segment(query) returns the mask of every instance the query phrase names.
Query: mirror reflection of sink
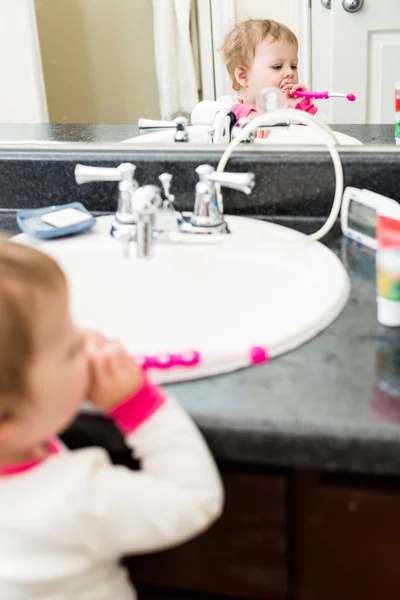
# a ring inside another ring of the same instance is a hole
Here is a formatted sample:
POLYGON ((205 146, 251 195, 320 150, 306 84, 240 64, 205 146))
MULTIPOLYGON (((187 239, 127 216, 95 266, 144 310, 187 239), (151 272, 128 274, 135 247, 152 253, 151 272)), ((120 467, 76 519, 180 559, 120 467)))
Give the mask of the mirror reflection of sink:
MULTIPOLYGON (((275 127, 271 128, 271 135, 266 139, 260 139, 256 138, 255 144, 270 144, 319 145, 323 145, 324 143, 318 133, 310 127, 302 125, 291 125, 288 127, 275 127)), ((174 143, 175 129, 164 129, 164 130, 147 133, 139 137, 131 138, 120 143, 127 144, 149 144, 153 145, 174 143)), ((189 134, 189 144, 198 145, 208 144, 209 135, 208 132, 211 126, 197 125, 186 128, 189 134)), ((334 131, 340 145, 363 145, 358 139, 339 132, 334 131)))
POLYGON ((72 310, 75 320, 83 326, 94 328, 122 341, 132 354, 156 357, 162 367, 171 360, 175 368, 154 370, 154 378, 161 382, 185 380, 227 372, 266 360, 298 346, 316 335, 336 318, 346 303, 349 291, 348 277, 338 258, 321 243, 303 243, 305 236, 291 229, 249 218, 226 217, 232 234, 222 236, 198 236, 198 243, 156 243, 153 260, 138 259, 133 246, 130 259, 123 259, 121 243, 109 235, 112 217, 100 217, 91 232, 78 236, 48 241, 41 241, 22 234, 13 239, 34 246, 50 254, 60 263, 70 283, 72 310))

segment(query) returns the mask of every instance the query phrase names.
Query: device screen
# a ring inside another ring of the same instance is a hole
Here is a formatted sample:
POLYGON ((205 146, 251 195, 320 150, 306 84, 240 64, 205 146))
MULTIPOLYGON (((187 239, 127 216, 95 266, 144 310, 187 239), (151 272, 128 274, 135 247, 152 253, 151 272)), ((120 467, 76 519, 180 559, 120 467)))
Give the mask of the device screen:
POLYGON ((376 239, 377 229, 377 217, 376 210, 372 208, 354 200, 350 200, 348 212, 348 227, 353 230, 358 232, 370 238, 376 239))

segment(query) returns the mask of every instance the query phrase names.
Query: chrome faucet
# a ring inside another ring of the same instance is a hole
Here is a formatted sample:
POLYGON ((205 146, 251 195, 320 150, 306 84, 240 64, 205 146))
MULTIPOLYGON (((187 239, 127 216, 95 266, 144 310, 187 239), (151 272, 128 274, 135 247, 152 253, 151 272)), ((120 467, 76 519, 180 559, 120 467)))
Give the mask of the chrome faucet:
POLYGON ((147 185, 140 187, 134 177, 135 165, 125 163, 116 168, 106 168, 77 165, 75 171, 77 184, 96 181, 119 181, 118 207, 112 224, 110 234, 123 242, 123 256, 129 258, 130 242, 137 241, 137 257, 142 258, 152 257, 155 240, 169 239, 172 233, 193 234, 223 234, 230 232, 217 199, 216 184, 250 194, 255 184, 253 173, 216 172, 212 166, 205 164, 195 169, 200 179, 196 185, 194 208, 192 213, 182 213, 176 210, 174 205, 175 197, 170 191, 172 175, 163 172, 159 177, 163 190, 163 196, 159 186, 147 185))
POLYGON ((250 194, 255 184, 255 178, 254 173, 218 172, 210 165, 206 164, 197 167, 196 172, 199 176, 199 181, 196 185, 195 192, 195 201, 193 213, 188 216, 184 215, 181 230, 186 233, 214 234, 229 233, 229 229, 220 206, 217 199, 216 184, 243 192, 247 195, 250 194))
POLYGON ((181 143, 185 143, 189 142, 189 134, 187 130, 188 124, 188 120, 184 117, 178 117, 171 121, 155 120, 140 118, 138 122, 138 126, 140 130, 153 129, 175 129, 174 142, 181 143))
POLYGON ((209 143, 222 144, 228 145, 231 142, 233 129, 236 123, 236 117, 232 111, 228 108, 221 108, 216 112, 211 129, 209 131, 209 143))
POLYGON ((123 163, 116 168, 93 167, 85 165, 77 164, 75 170, 75 179, 78 184, 82 184, 91 182, 112 181, 119 181, 118 188, 118 197, 117 208, 110 232, 112 236, 123 242, 124 256, 129 258, 129 243, 136 236, 137 214, 135 203, 135 195, 140 186, 134 177, 136 169, 136 165, 129 163, 123 163))
POLYGON ((135 202, 137 214, 136 236, 137 248, 137 254, 138 258, 150 258, 153 256, 154 238, 156 231, 156 217, 157 211, 162 207, 162 199, 160 194, 160 190, 157 186, 147 185, 138 189, 135 195, 135 202))
MULTIPOLYGON (((215 144, 223 144, 228 145, 232 139, 233 133, 233 129, 236 123, 236 118, 233 112, 228 108, 221 108, 216 113, 211 127, 208 131, 208 142, 215 144)), ((178 117, 171 121, 155 120, 140 118, 138 124, 139 130, 154 129, 175 129, 174 142, 189 142, 189 134, 187 130, 188 124, 188 120, 183 117, 178 117)))
MULTIPOLYGON (((254 143, 255 139, 255 132, 251 132, 247 137, 243 139, 241 143, 243 144, 254 143)), ((239 120, 239 125, 241 130, 245 128, 251 121, 247 116, 239 120)))

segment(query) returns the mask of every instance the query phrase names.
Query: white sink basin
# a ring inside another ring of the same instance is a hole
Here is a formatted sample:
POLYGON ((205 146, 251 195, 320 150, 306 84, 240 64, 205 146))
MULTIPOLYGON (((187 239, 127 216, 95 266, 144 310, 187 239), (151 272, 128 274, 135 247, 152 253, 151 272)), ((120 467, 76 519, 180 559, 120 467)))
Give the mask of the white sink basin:
POLYGON ((109 236, 111 217, 101 217, 91 232, 80 236, 50 241, 39 241, 22 234, 13 239, 34 246, 50 254, 60 263, 70 283, 72 308, 75 319, 81 325, 94 328, 122 341, 133 355, 148 355, 157 357, 162 366, 173 353, 175 362, 190 364, 155 370, 152 375, 160 382, 186 380, 230 371, 272 358, 305 342, 329 325, 338 315, 347 301, 349 290, 348 276, 341 263, 331 251, 319 243, 304 243, 304 235, 286 228, 252 219, 233 217, 226 218, 233 233, 207 243, 156 244, 153 260, 137 259, 135 243, 131 245, 131 259, 123 259, 121 243, 109 236))
MULTIPOLYGON (((271 135, 266 139, 255 139, 256 144, 270 144, 323 145, 325 143, 316 131, 310 127, 301 125, 291 125, 287 128, 276 127, 271 129, 271 135)), ((120 143, 127 144, 159 144, 174 143, 175 129, 166 129, 159 131, 150 133, 126 140, 120 143)), ((208 144, 208 131, 211 126, 198 125, 188 127, 189 137, 189 143, 194 144, 208 144)), ((334 131, 340 145, 362 145, 362 143, 357 139, 348 135, 334 131)))

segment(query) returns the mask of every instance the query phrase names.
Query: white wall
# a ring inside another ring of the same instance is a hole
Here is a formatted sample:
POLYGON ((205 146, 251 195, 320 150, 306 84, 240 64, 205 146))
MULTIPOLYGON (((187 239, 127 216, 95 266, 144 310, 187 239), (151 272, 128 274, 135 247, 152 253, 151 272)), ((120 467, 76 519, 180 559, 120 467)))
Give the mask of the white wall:
POLYGON ((277 21, 281 22, 289 27, 293 27, 294 18, 293 11, 293 0, 236 0, 236 19, 239 21, 248 18, 255 18, 259 17, 264 18, 271 18, 277 21))
MULTIPOLYGON (((248 18, 270 18, 283 23, 294 30, 296 34, 294 26, 296 14, 295 8, 297 0, 211 0, 212 11, 213 15, 213 40, 214 48, 220 48, 225 35, 232 25, 248 18)), ((220 52, 214 50, 214 78, 216 97, 233 94, 231 81, 228 75, 220 52)), ((207 73, 203 70, 203 84, 206 79, 213 79, 207 77, 207 73)), ((202 8, 202 4, 203 0, 197 0, 198 10, 202 8)), ((210 61, 206 60, 208 68, 211 68, 210 61)), ((204 43, 203 37, 201 42, 204 43)))
POLYGON ((239 21, 248 18, 271 18, 288 26, 296 35, 299 41, 299 75, 301 83, 309 87, 311 84, 310 45, 306 31, 308 30, 309 9, 307 0, 235 0, 236 14, 236 20, 239 21))
POLYGON ((46 122, 48 119, 39 46, 38 42, 34 7, 33 0, 0 0, 0 79, 1 83, 0 106, 0 123, 29 123, 46 122))

